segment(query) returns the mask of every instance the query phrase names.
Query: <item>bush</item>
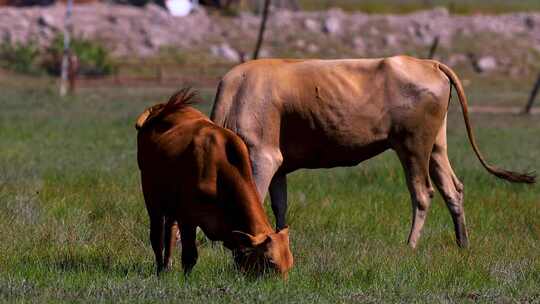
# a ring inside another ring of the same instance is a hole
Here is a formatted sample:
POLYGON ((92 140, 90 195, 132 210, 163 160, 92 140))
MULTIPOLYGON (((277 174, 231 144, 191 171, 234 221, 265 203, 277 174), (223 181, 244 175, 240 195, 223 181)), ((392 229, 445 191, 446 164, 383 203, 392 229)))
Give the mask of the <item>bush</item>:
MULTIPOLYGON (((99 43, 98 42, 77 38, 71 39, 71 49, 77 56, 79 60, 79 74, 91 76, 98 76, 111 74, 115 68, 113 63, 110 58, 108 50, 99 43)), ((64 46, 63 35, 57 35, 47 50, 43 65, 48 72, 55 75, 60 75, 60 70, 64 46)))
POLYGON ((0 47, 0 66, 7 69, 26 74, 38 74, 42 71, 39 66, 39 48, 33 43, 24 44, 20 43, 11 44, 7 43, 3 43, 0 47))
MULTIPOLYGON (((63 35, 57 35, 54 39, 49 47, 43 51, 34 42, 9 44, 7 42, 0 45, 0 67, 26 74, 40 74, 46 71, 50 74, 55 75, 60 75, 63 52, 63 35)), ((83 39, 76 38, 71 41, 71 49, 77 56, 79 60, 79 74, 90 76, 99 76, 111 74, 114 70, 115 66, 110 58, 108 50, 97 42, 83 39)))

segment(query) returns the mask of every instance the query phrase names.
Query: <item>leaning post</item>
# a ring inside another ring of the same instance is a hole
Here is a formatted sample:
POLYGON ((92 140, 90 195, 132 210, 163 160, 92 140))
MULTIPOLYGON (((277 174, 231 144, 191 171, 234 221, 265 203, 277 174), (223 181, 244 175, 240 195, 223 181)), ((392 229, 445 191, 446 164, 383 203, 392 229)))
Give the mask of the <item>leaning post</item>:
POLYGON ((540 73, 539 73, 536 81, 531 92, 529 99, 527 103, 523 112, 525 114, 530 114, 532 110, 533 104, 540 89, 540 73))
POLYGON ((265 0, 264 5, 261 23, 260 25, 258 37, 255 49, 253 54, 252 59, 256 59, 259 57, 259 53, 262 45, 267 21, 269 9, 271 0, 265 0))
POLYGON ((435 37, 430 48, 428 56, 428 59, 433 59, 437 50, 439 43, 440 38, 439 36, 435 36, 435 37))
POLYGON ((65 16, 64 25, 64 45, 62 61, 61 68, 60 96, 65 96, 67 92, 68 82, 68 77, 71 53, 70 48, 70 36, 72 29, 72 23, 71 18, 72 14, 73 0, 67 0, 66 12, 65 16))

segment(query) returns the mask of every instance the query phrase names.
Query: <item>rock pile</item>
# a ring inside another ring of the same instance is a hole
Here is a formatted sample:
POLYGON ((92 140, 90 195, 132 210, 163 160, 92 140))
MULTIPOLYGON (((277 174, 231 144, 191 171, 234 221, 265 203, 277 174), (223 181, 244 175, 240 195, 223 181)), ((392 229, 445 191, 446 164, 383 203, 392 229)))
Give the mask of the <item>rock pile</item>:
MULTIPOLYGON (((134 54, 144 56, 154 54, 160 47, 172 45, 184 48, 189 48, 191 44, 196 43, 204 39, 212 22, 203 9, 196 11, 188 17, 173 17, 161 8, 153 4, 147 5, 144 9, 128 6, 95 3, 93 4, 75 6, 73 11, 74 35, 78 37, 101 41, 118 55, 127 55, 134 54)), ((42 45, 47 45, 53 37, 62 31, 66 6, 59 4, 54 6, 44 7, 21 8, 5 7, 0 8, 0 40, 11 43, 23 43, 29 41, 42 45)))
MULTIPOLYGON (((450 15, 446 9, 440 8, 406 15, 370 15, 362 13, 346 13, 338 9, 319 12, 297 12, 278 10, 272 12, 268 23, 264 53, 268 56, 281 56, 300 57, 304 56, 337 57, 383 56, 400 53, 424 55, 435 37, 439 38, 441 48, 448 50, 441 59, 451 62, 473 61, 478 69, 486 72, 500 69, 499 64, 512 66, 513 60, 501 56, 526 58, 522 62, 538 60, 540 54, 540 13, 516 13, 494 16, 475 15, 471 16, 450 15), (487 42, 484 47, 483 39, 487 42)), ((238 61, 242 54, 251 53, 258 29, 259 17, 244 12, 235 17, 226 17, 200 9, 186 17, 173 17, 160 7, 151 4, 143 8, 99 3, 75 6, 73 13, 75 36, 101 41, 117 55, 133 55, 146 56, 156 54, 162 47, 171 46, 186 50, 204 50, 225 60, 238 61)), ((32 41, 45 46, 62 28, 65 7, 61 4, 48 7, 22 8, 0 8, 0 39, 7 43, 32 41)))

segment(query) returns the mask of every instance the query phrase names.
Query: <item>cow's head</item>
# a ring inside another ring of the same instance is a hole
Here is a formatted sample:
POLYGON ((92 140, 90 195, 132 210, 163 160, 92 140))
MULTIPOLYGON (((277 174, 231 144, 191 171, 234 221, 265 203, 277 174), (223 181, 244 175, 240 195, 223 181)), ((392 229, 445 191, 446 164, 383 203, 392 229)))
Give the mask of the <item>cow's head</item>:
POLYGON ((288 227, 284 228, 271 234, 262 234, 254 236, 240 231, 233 231, 233 235, 239 248, 233 251, 235 261, 242 271, 250 272, 254 272, 259 274, 263 273, 267 270, 273 270, 279 272, 285 280, 289 271, 293 264, 293 257, 289 245, 289 238, 288 227))

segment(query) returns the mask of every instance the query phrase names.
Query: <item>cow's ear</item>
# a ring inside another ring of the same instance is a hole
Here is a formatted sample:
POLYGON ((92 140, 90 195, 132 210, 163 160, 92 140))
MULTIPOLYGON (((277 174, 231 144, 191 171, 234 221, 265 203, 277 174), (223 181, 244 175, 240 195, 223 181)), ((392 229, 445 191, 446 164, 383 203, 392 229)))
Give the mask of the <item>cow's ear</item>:
POLYGON ((253 248, 258 246, 265 242, 268 238, 268 236, 263 234, 261 234, 254 236, 248 233, 246 233, 239 231, 232 231, 232 237, 235 242, 241 247, 249 247, 253 248))

